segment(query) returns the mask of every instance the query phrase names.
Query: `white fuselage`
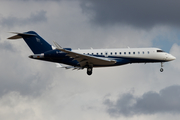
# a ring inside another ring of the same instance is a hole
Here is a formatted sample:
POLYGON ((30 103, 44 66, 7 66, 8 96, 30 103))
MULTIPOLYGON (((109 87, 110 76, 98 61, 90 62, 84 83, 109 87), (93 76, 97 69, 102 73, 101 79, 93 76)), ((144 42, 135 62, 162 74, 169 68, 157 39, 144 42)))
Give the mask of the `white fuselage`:
POLYGON ((136 59, 141 59, 146 61, 143 62, 149 62, 147 61, 146 60, 152 60, 152 62, 158 60, 156 61, 162 62, 160 61, 165 62, 170 61, 176 59, 175 57, 168 53, 162 51, 161 49, 157 48, 122 48, 120 49, 85 49, 73 50, 71 51, 75 52, 88 55, 99 56, 99 57, 104 56, 104 57, 110 59, 115 58, 119 58, 136 59))

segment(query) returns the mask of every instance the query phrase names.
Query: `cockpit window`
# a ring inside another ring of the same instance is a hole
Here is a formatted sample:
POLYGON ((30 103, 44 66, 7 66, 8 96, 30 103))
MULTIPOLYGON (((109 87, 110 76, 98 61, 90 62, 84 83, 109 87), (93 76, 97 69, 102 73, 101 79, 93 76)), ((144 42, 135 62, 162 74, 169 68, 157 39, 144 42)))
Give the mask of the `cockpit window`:
POLYGON ((157 50, 157 52, 165 52, 162 50, 157 50))

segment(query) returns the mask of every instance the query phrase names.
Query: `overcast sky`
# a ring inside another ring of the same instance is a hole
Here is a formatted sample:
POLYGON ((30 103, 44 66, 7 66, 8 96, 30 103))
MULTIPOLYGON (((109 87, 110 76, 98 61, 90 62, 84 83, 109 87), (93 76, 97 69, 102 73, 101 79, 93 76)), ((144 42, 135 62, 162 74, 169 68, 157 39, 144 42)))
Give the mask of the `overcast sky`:
POLYGON ((57 120, 61 119, 66 120, 74 119, 81 120, 119 120, 123 119, 134 120, 167 120, 171 119, 175 120, 179 120, 180 106, 180 82, 179 78, 180 66, 180 7, 180 2, 177 0, 153 0, 149 1, 139 0, 134 1, 130 0, 33 0, 5 0, 0 2, 0 67, 0 119, 15 120, 57 120), (28 58, 29 55, 33 54, 23 40, 7 40, 8 37, 12 36, 11 32, 26 32, 31 30, 35 31, 51 44, 55 41, 64 47, 70 47, 74 49, 83 48, 111 48, 138 47, 158 47, 170 53, 176 57, 175 61, 164 63, 164 72, 160 73, 160 63, 140 64, 134 64, 116 67, 104 68, 94 68, 92 77, 86 74, 86 70, 76 71, 68 70, 57 68, 54 63, 33 60, 28 58))

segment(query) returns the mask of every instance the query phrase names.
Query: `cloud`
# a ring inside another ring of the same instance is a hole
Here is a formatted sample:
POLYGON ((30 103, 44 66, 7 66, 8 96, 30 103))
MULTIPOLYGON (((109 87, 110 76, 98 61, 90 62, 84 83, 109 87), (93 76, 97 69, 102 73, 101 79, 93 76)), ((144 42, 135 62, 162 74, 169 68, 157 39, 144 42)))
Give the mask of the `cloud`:
POLYGON ((179 6, 180 2, 179 0, 175 0, 171 1, 167 0, 149 0, 151 1, 138 0, 134 1, 130 0, 110 0, 112 1, 104 0, 82 0, 82 2, 81 6, 84 11, 86 14, 90 14, 93 22, 99 25, 116 24, 122 24, 129 25, 141 28, 151 28, 157 25, 167 25, 180 26, 180 18, 179 13, 180 15, 180 10, 179 6))
POLYGON ((17 26, 21 25, 19 26, 25 25, 36 24, 41 22, 45 22, 47 21, 46 12, 43 10, 35 13, 32 13, 28 16, 30 17, 25 18, 21 18, 13 16, 5 17, 1 17, 0 20, 0 25, 4 27, 10 27, 17 26))
POLYGON ((41 2, 44 1, 42 2, 51 1, 62 1, 60 0, 6 0, 9 1, 30 1, 41 2))
MULTIPOLYGON (((24 69, 24 72, 21 71, 22 68, 20 67, 21 68, 16 67, 16 70, 20 72, 15 72, 14 67, 13 65, 12 67, 10 63, 6 68, 6 71, 2 71, 1 69, 1 74, 4 74, 4 76, 2 76, 0 82, 1 82, 0 87, 0 97, 8 93, 13 91, 25 96, 32 96, 37 97, 35 96, 40 95, 43 90, 48 86, 49 82, 45 79, 42 78, 45 76, 45 75, 38 73, 36 75, 32 75, 29 73, 29 75, 24 76, 20 74, 28 74, 27 72, 28 71, 24 69), (22 76, 18 76, 15 74, 18 74, 22 76)), ((5 62, 3 66, 1 63, 2 68, 3 67, 8 65, 5 62)), ((17 65, 20 65, 20 63, 17 63, 17 65)), ((47 75, 46 77, 48 77, 47 75)))
POLYGON ((176 67, 176 70, 180 70, 180 53, 179 55, 180 51, 180 46, 179 45, 175 43, 172 47, 170 53, 174 55, 176 57, 176 61, 175 59, 174 64, 172 64, 175 69, 176 67))
MULTIPOLYGON (((13 17, 15 21, 8 22, 1 26, 1 40, 0 64, 1 68, 0 70, 1 76, 0 83, 0 107, 2 108, 0 111, 0 119, 38 119, 52 119, 56 120, 63 119, 76 119, 80 120, 89 119, 94 119, 113 120, 114 118, 110 116, 105 107, 113 109, 117 113, 113 113, 111 110, 113 116, 119 116, 117 110, 116 103, 109 99, 109 104, 104 105, 103 103, 105 95, 109 94, 114 95, 121 93, 122 94, 120 103, 123 107, 121 117, 127 120, 126 116, 132 116, 127 119, 132 119, 139 113, 140 118, 148 120, 149 116, 147 112, 151 112, 150 110, 145 113, 141 113, 144 107, 136 104, 145 92, 154 90, 158 91, 166 86, 174 84, 179 84, 179 70, 175 70, 170 63, 165 64, 163 73, 159 73, 160 64, 134 64, 116 67, 98 68, 93 69, 93 76, 86 76, 86 69, 79 71, 75 71, 56 68, 53 63, 33 60, 28 58, 32 53, 23 40, 12 41, 8 41, 5 39, 13 34, 5 33, 6 31, 25 32, 30 30, 34 30, 42 37, 50 43, 53 41, 57 41, 62 47, 83 48, 118 48, 130 46, 131 47, 147 47, 152 46, 153 39, 160 35, 163 36, 171 34, 171 30, 165 26, 155 27, 149 31, 147 31, 130 26, 112 25, 106 26, 106 29, 96 24, 91 24, 90 20, 87 16, 87 14, 83 14, 80 6, 79 1, 71 1, 63 0, 57 4, 57 2, 47 1, 40 2, 35 0, 22 2, 17 0, 9 2, 7 1, 0 5, 0 10, 2 15, 1 20, 13 17), (138 112, 134 112, 134 106, 141 108, 138 112), (132 89, 134 89, 136 93, 132 93, 126 92, 132 89), (6 28, 12 24, 14 27, 9 30, 6 28), (16 51, 8 50, 13 46, 16 51), (174 79, 169 81, 173 75, 174 79), (44 16, 46 21, 42 21, 44 16), (141 95, 139 98, 136 94, 141 95), (43 17, 39 17, 40 13, 43 17)), ((156 116, 154 112, 150 114, 156 119, 163 119, 166 114, 161 112, 163 115, 156 116)), ((179 46, 173 50, 175 53, 179 46)), ((161 94, 157 92, 151 92, 159 95, 161 94)), ((168 39, 172 39, 171 35, 168 39)), ((172 118, 175 119, 174 115, 172 118)))
POLYGON ((119 115, 129 116, 145 114, 148 115, 148 114, 167 113, 180 113, 180 101, 179 103, 180 97, 180 85, 174 85, 165 88, 161 90, 160 91, 159 93, 151 91, 145 93, 141 96, 135 96, 131 93, 126 93, 121 96, 121 98, 120 96, 116 102, 114 102, 109 99, 105 99, 104 103, 107 107, 107 111, 111 116, 116 117, 121 116, 119 115))
POLYGON ((9 43, 7 42, 1 42, 1 38, 0 40, 0 50, 3 51, 4 51, 4 50, 13 52, 17 50, 9 43))

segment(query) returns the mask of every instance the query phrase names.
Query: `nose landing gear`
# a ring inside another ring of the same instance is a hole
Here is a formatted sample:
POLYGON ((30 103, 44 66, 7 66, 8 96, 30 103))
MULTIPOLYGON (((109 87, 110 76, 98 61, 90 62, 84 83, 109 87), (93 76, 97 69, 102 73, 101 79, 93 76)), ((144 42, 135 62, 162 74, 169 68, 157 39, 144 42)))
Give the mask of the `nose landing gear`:
POLYGON ((161 67, 160 72, 163 72, 163 67, 162 69, 163 65, 163 62, 161 62, 161 67))

